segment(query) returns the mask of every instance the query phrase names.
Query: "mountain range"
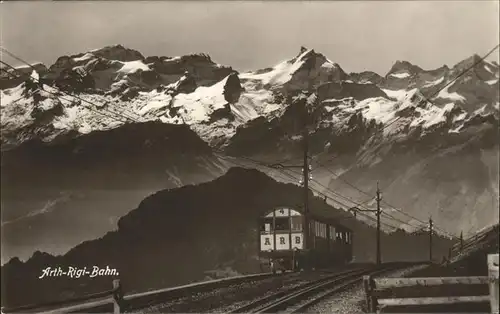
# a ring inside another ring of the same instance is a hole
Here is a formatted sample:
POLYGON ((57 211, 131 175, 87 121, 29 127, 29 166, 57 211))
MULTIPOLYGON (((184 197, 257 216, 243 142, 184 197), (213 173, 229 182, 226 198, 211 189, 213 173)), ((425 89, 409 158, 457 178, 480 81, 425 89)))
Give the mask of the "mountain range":
MULTIPOLYGON (((281 182, 298 184, 301 170, 280 170, 262 166, 279 162, 292 165, 301 164, 303 128, 307 125, 313 178, 310 184, 316 195, 327 196, 328 204, 345 210, 361 202, 367 208, 373 208, 377 182, 382 191, 385 230, 417 230, 424 227, 430 215, 438 229, 451 234, 469 234, 498 222, 499 65, 474 55, 451 67, 425 70, 406 61, 396 61, 385 77, 373 72, 347 73, 339 65, 313 49, 301 48, 297 55, 271 67, 243 73, 215 62, 206 53, 177 56, 144 56, 136 50, 117 45, 56 59, 51 67, 41 64, 15 68, 3 68, 0 75, 1 101, 2 264, 14 256, 26 261, 37 250, 61 255, 83 241, 94 239, 118 228, 118 221, 152 193, 210 181, 220 177, 235 165, 254 168, 281 182)), ((240 202, 250 201, 242 194, 240 202)), ((359 215, 367 224, 373 221, 359 215)))

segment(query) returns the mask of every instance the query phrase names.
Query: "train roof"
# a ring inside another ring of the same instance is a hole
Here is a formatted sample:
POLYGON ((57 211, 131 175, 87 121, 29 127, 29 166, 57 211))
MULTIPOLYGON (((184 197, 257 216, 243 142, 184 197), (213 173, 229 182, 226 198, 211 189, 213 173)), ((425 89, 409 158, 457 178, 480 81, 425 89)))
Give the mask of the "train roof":
MULTIPOLYGON (((300 209, 292 206, 279 206, 267 211, 261 218, 270 218, 274 216, 279 217, 298 216, 302 216, 304 212, 300 209)), ((339 219, 336 219, 335 217, 323 215, 317 214, 319 213, 310 212, 309 217, 314 220, 328 224, 336 227, 340 227, 349 231, 353 231, 350 228, 339 222, 339 219)), ((345 217, 340 217, 338 218, 342 219, 345 217)))

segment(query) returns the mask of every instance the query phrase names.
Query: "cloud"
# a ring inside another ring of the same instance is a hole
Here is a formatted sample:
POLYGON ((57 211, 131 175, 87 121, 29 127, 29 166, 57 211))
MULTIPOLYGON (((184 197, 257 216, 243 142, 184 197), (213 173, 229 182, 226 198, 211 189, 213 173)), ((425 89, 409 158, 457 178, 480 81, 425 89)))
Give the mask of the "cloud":
POLYGON ((23 216, 18 217, 14 219, 6 221, 3 221, 1 225, 3 226, 9 224, 15 223, 15 222, 30 218, 40 215, 49 213, 53 211, 57 208, 56 206, 57 204, 66 202, 70 200, 72 195, 70 192, 61 192, 62 195, 52 200, 48 200, 42 208, 36 209, 23 216))

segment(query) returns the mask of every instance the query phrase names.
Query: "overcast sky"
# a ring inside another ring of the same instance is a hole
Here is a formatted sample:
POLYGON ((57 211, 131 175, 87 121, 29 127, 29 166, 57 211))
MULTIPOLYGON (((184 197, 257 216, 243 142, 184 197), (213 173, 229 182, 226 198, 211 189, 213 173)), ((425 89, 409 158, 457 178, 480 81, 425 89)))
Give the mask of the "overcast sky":
MULTIPOLYGON (((426 69, 438 68, 444 64, 452 65, 475 53, 483 55, 498 44, 499 30, 498 23, 499 1, 418 1, 290 2, 227 1, 159 2, 132 1, 124 2, 4 2, 0 4, 2 45, 30 62, 39 61, 51 66, 58 56, 74 54, 117 43, 138 50, 144 55, 157 55, 174 56, 197 52, 209 53, 213 60, 241 71, 268 67, 298 54, 301 45, 312 48, 338 63, 348 72, 355 71, 372 70, 384 75, 396 60, 407 60, 426 69)), ((13 61, 4 55, 4 61, 13 61)), ((494 58, 499 59, 497 50, 494 58)))

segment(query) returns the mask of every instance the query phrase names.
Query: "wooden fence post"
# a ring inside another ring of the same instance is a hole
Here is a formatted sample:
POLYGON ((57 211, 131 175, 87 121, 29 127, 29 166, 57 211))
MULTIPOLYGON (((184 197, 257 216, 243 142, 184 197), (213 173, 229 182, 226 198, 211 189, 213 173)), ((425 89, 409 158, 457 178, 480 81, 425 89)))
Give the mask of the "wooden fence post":
MULTIPOLYGON (((374 313, 376 313, 378 308, 378 298, 371 293, 371 296, 370 301, 371 307, 370 311, 371 311, 374 313)), ((370 275, 369 287, 370 285, 370 291, 371 291, 375 290, 376 286, 375 281, 370 275)))
POLYGON ((489 283, 490 301, 491 313, 495 314, 499 314, 499 254, 488 254, 488 271, 489 283))
POLYGON ((363 286, 365 291, 365 295, 367 310, 370 313, 375 313, 377 309, 378 304, 377 299, 376 297, 372 295, 372 292, 375 288, 375 282, 371 276, 367 275, 368 276, 363 276, 363 286))
POLYGON ((119 279, 115 279, 114 281, 113 279, 113 291, 114 289, 113 296, 114 300, 113 305, 114 310, 113 311, 114 314, 120 314, 121 312, 121 308, 123 305, 123 296, 121 284, 119 279))
POLYGON ((366 308, 367 312, 371 311, 371 300, 370 281, 370 276, 366 275, 364 276, 363 277, 363 286, 365 294, 366 308))

